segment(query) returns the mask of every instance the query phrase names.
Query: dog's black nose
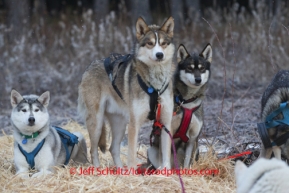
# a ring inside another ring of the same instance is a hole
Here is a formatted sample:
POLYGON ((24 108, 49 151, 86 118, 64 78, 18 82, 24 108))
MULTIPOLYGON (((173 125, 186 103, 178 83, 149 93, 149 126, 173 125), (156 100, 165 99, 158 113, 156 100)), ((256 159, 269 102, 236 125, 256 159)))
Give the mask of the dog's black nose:
POLYGON ((162 58, 163 60, 163 53, 161 52, 157 52, 156 55, 157 59, 161 60, 162 58))
POLYGON ((196 83, 201 83, 202 80, 201 77, 196 77, 195 80, 196 83))
POLYGON ((29 120, 29 124, 34 124, 35 122, 35 118, 33 117, 29 117, 28 122, 29 120))

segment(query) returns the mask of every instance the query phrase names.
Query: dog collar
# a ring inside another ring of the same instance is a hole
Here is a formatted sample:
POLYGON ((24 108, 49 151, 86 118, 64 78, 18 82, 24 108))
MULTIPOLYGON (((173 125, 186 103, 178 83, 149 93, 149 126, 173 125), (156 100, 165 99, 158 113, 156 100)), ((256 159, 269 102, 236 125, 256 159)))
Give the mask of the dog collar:
POLYGON ((175 98, 175 102, 179 104, 185 104, 195 101, 198 97, 199 99, 199 96, 195 96, 187 100, 183 99, 182 95, 176 95, 175 98))
POLYGON ((40 132, 37 131, 37 132, 32 133, 32 135, 25 135, 21 133, 19 134, 25 139, 22 140, 22 144, 26 144, 27 143, 27 139, 36 138, 39 134, 40 132))
POLYGON ((180 93, 178 89, 177 88, 177 93, 179 94, 175 95, 175 102, 178 104, 184 104, 192 102, 199 98, 201 96, 193 96, 192 98, 185 100, 181 94, 180 93))

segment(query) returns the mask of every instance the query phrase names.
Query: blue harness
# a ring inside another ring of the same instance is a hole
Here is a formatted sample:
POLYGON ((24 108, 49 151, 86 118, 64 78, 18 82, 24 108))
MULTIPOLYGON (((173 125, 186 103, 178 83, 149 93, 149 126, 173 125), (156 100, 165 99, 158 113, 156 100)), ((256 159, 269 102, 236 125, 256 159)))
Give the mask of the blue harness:
POLYGON ((266 127, 269 128, 275 127, 281 124, 285 125, 289 125, 289 108, 287 102, 283 102, 285 103, 281 103, 279 108, 271 113, 271 114, 267 116, 266 121, 266 127), (273 120, 273 118, 280 114, 281 112, 283 115, 283 119, 279 120, 273 120))
POLYGON ((266 122, 264 123, 259 123, 257 124, 258 130, 265 148, 269 148, 273 146, 280 146, 286 142, 289 137, 289 133, 288 131, 280 136, 272 142, 270 141, 267 129, 272 128, 281 125, 288 125, 289 127, 289 106, 287 102, 283 102, 285 103, 281 103, 279 108, 274 111, 266 117, 266 122), (283 119, 277 120, 273 120, 276 116, 280 114, 281 112, 283 115, 283 119))
MULTIPOLYGON (((63 129, 59 127, 53 126, 56 130, 60 137, 63 144, 65 148, 66 154, 66 159, 64 165, 67 165, 70 159, 72 151, 73 151, 74 145, 78 143, 78 137, 68 131, 63 129), (69 152, 68 146, 72 147, 71 152, 69 152)), ((45 139, 43 139, 32 152, 28 153, 18 144, 19 149, 24 156, 25 156, 26 160, 31 168, 33 169, 35 167, 35 163, 34 159, 42 147, 45 141, 45 139)))

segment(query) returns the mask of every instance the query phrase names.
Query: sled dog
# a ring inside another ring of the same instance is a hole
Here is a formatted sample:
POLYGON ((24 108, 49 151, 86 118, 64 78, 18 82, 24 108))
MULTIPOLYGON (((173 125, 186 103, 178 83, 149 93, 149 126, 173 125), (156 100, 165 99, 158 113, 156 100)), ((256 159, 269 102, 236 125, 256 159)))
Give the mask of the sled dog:
POLYGON ((235 173, 237 189, 237 193, 260 193, 258 192, 267 193, 284 193, 288 192, 289 188, 288 179, 289 173, 289 169, 286 163, 275 158, 270 160, 261 158, 255 162, 248 168, 244 163, 239 160, 236 163, 235 169, 235 173))
POLYGON ((87 150, 85 141, 81 133, 71 133, 58 127, 50 126, 49 116, 47 108, 49 104, 50 96, 49 90, 40 96, 32 95, 27 95, 21 96, 16 90, 12 90, 11 95, 11 103, 13 108, 11 115, 11 123, 13 128, 14 144, 14 160, 16 168, 16 174, 24 175, 25 176, 29 169, 34 169, 39 172, 33 174, 32 177, 36 177, 54 172, 52 166, 57 166, 67 164, 70 158, 79 163, 85 163, 87 159, 87 150))
POLYGON ((289 70, 282 70, 277 73, 268 86, 263 94, 261 101, 261 118, 264 124, 258 124, 258 128, 259 134, 262 140, 263 144, 260 155, 260 157, 270 158, 273 152, 275 157, 278 159, 281 159, 281 153, 287 160, 289 157, 289 101, 289 70))
MULTIPOLYGON (((93 62, 84 73, 79 87, 78 108, 79 114, 83 116, 89 133, 91 144, 91 155, 94 166, 99 167, 99 163, 98 146, 104 152, 106 148, 105 135, 105 128, 104 121, 109 123, 112 133, 112 143, 109 150, 117 167, 124 167, 120 158, 120 144, 128 123, 128 167, 136 167, 137 142, 139 130, 147 118, 154 120, 155 112, 157 103, 161 103, 161 121, 170 131, 173 108, 173 96, 172 83, 171 79, 175 68, 173 62, 173 57, 175 48, 172 42, 173 36, 174 22, 172 16, 164 22, 161 27, 154 25, 147 25, 143 18, 138 18, 136 25, 136 37, 137 41, 134 53, 123 57, 120 62, 112 63, 108 59, 93 62)), ((164 133, 161 139, 162 159, 162 167, 170 167, 170 152, 171 142, 168 135, 164 133)))
MULTIPOLYGON (((212 60, 212 49, 210 44, 208 44, 199 55, 195 54, 190 54, 183 45, 180 45, 177 51, 177 58, 178 64, 176 72, 174 76, 174 101, 175 106, 174 110, 175 114, 172 119, 172 126, 173 136, 179 164, 186 168, 188 168, 196 152, 198 145, 198 137, 203 125, 203 102, 210 75, 210 67, 212 60)), ((154 140, 151 147, 148 150, 148 160, 155 168, 159 168, 161 161, 159 155, 159 136, 152 133, 154 136, 154 140)), ((158 133, 158 131, 152 131, 158 133)))

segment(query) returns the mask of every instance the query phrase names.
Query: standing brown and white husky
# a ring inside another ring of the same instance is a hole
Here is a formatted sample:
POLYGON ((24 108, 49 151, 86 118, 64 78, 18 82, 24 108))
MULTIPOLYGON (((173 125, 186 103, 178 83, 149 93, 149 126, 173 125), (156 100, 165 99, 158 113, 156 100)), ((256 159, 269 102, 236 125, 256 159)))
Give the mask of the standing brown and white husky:
MULTIPOLYGON (((88 68, 83 75, 79 90, 78 107, 79 113, 85 117, 85 122, 89 133, 91 144, 91 153, 92 161, 95 166, 99 166, 98 146, 103 152, 105 149, 105 140, 103 132, 105 131, 104 120, 107 120, 112 130, 112 143, 110 149, 113 159, 117 167, 123 167, 120 157, 120 144, 128 123, 128 167, 136 167, 137 142, 139 130, 146 119, 155 113, 155 106, 150 105, 151 99, 150 93, 157 93, 162 107, 161 121, 170 131, 173 108, 173 93, 171 80, 174 70, 173 58, 175 47, 172 42, 173 36, 174 22, 171 16, 161 27, 154 25, 147 25, 142 18, 138 19, 136 25, 136 34, 137 42, 134 53, 118 66, 114 67, 113 81, 110 74, 104 64, 105 61, 101 60, 93 62, 88 68)), ((162 167, 170 167, 170 152, 171 142, 168 134, 162 131, 161 143, 162 153, 161 157, 162 167)))
MULTIPOLYGON (((184 46, 180 44, 177 53, 178 66, 175 75, 174 85, 175 105, 176 114, 173 116, 172 123, 172 128, 174 141, 177 153, 178 161, 183 167, 188 168, 196 151, 198 144, 198 137, 203 125, 203 107, 202 103, 204 99, 205 93, 210 75, 210 67, 212 60, 212 49, 210 44, 208 44, 199 55, 194 54, 190 55, 184 46)), ((161 163, 159 155, 159 136, 155 136, 154 141, 148 151, 148 160, 155 168, 159 168, 161 163)))

